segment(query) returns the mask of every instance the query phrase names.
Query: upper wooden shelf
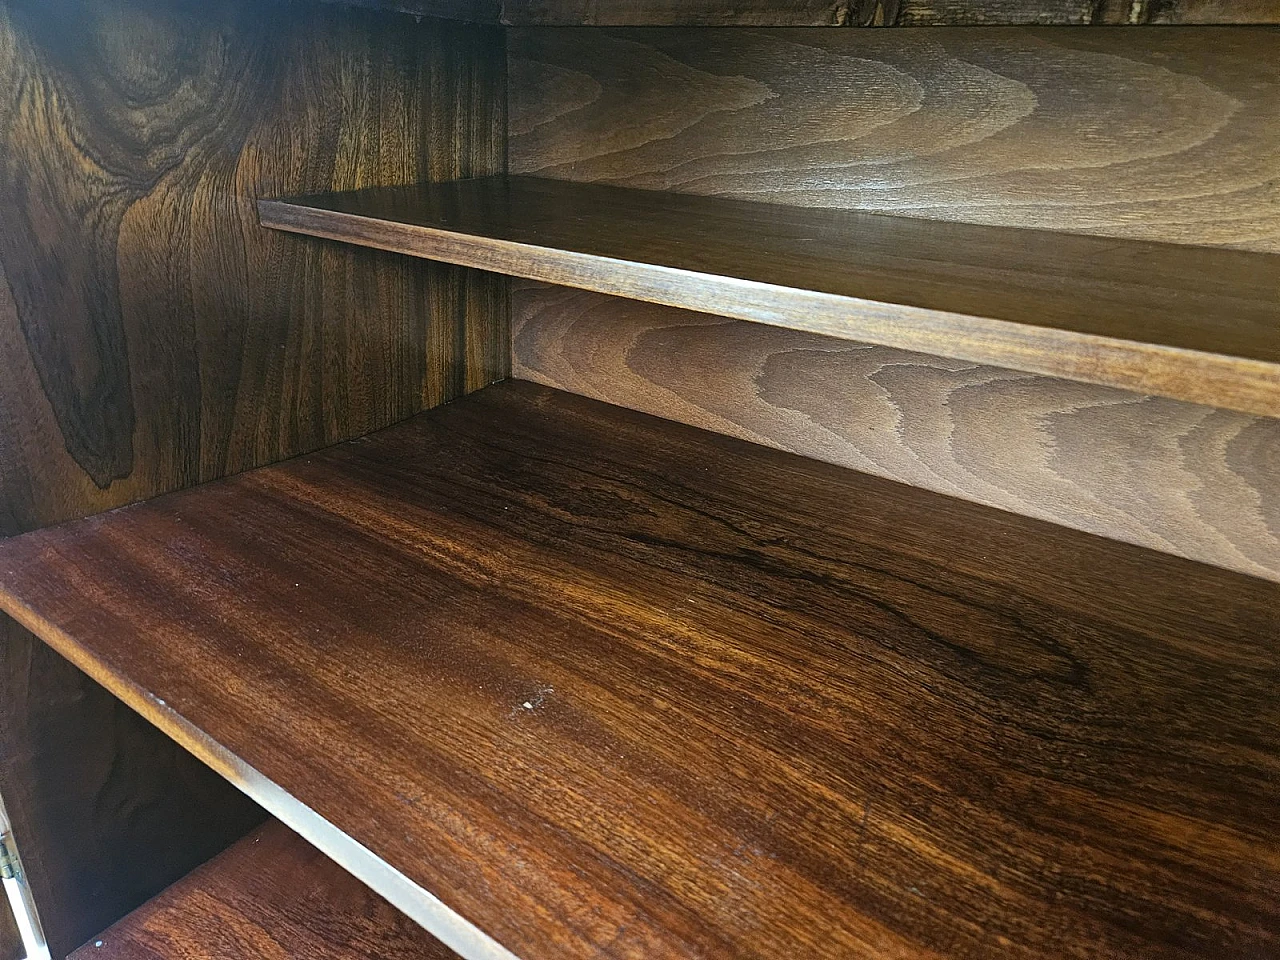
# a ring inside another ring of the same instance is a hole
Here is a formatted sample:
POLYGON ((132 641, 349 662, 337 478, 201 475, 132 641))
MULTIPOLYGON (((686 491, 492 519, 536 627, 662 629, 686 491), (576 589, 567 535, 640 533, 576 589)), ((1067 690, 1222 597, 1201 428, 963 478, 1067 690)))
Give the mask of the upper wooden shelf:
POLYGON ((358 442, 0 544, 0 600, 7 611, 467 958, 752 957, 1044 958, 1048 957, 1241 958, 1280 954, 1280 585, 1112 542, 522 383, 501 384, 358 442))
POLYGON ((336 0, 418 14, 456 18, 476 22, 523 26, 868 26, 1065 25, 1236 24, 1280 23, 1280 0, 1078 0, 800 0, 336 0))
POLYGON ((191 873, 73 953, 69 960, 295 960, 459 960, 451 951, 278 821, 271 821, 191 873))
POLYGON ((264 226, 725 316, 1274 416, 1280 415, 1280 255, 888 216, 852 211, 795 207, 513 176, 259 202, 264 226))

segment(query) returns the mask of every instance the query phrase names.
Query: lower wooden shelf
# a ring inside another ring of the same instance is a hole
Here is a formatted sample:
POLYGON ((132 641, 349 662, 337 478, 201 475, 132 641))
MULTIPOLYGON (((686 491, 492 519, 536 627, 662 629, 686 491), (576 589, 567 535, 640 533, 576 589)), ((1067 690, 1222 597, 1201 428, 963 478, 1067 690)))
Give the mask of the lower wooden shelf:
POLYGON ((70 960, 261 960, 266 957, 294 960, 457 960, 456 955, 282 824, 271 821, 207 864, 199 868, 72 954, 70 960))
POLYGON ((534 386, 508 381, 355 443, 0 544, 0 605, 465 957, 1043 957, 1244 958, 1280 954, 1280 585, 1082 534, 534 386))

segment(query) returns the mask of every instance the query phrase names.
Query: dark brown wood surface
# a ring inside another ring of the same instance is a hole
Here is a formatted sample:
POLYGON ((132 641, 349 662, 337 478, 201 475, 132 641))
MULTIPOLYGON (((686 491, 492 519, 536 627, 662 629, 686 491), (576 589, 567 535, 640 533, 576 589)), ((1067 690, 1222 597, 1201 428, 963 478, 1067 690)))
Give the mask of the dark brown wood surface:
POLYGON ((356 960, 456 960, 456 955, 278 821, 270 821, 213 860, 200 867, 72 954, 71 960, 356 960))
POLYGON ((35 906, 53 957, 61 958, 91 934, 120 917, 262 822, 262 810, 85 674, 9 618, 0 615, 0 664, 4 686, 0 794, 12 816, 35 906))
POLYGON ((12 910, 7 897, 0 894, 0 960, 23 960, 26 954, 24 944, 12 910))
POLYGON ((1237 24, 1280 23, 1279 0, 731 0, 472 0, 330 0, 415 14, 457 18, 479 22, 542 26, 625 26, 910 26, 1042 24, 1063 25, 1116 24, 1237 24))
MULTIPOLYGON (((500 172, 504 155, 503 53, 500 32, 326 6, 225 0, 8 0, 0 4, 0 286, 0 535, 22 532, 234 472, 376 429, 506 373, 505 285, 489 276, 261 231, 253 204, 260 195, 500 172)), ((0 617, 0 791, 14 820, 46 932, 58 958, 217 852, 260 820, 260 810, 29 634, 0 617)))
POLYGON ((513 372, 515 376, 951 495, 1274 580, 1280 580, 1280 419, 1260 417, 1051 378, 704 315, 521 280, 513 288, 513 372))
POLYGON ((855 208, 929 218, 1053 229, 1162 241, 1230 245, 1280 253, 1280 29, 1203 27, 1191 29, 1027 28, 907 30, 511 30, 511 173, 804 205, 855 208))
POLYGON ((800 207, 521 177, 396 187, 260 202, 263 225, 544 281, 788 328, 1129 389, 1272 416, 1280 415, 1280 255, 1143 242, 800 207))
POLYGON ((516 381, 496 386, 359 442, 0 544, 4 606, 401 907, 445 935, 470 934, 464 956, 510 956, 458 923, 464 916, 525 960, 606 956, 1256 958, 1280 952, 1280 585, 1097 538, 516 381))

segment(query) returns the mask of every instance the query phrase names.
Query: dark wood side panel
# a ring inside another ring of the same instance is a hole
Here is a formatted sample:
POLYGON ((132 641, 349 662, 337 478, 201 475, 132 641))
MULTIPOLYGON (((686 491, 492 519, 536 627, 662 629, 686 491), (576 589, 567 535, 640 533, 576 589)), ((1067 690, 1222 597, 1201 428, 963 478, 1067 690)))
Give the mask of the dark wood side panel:
POLYGON ((518 282, 513 295, 515 376, 1000 508, 1280 581, 1280 421, 899 350, 854 343, 529 282, 518 282))
POLYGON ((807 205, 861 208, 916 216, 1070 230, 1156 240, 1280 249, 1280 29, 1200 27, 1173 30, 976 28, 909 31, 839 30, 511 30, 511 170, 517 173, 807 205))
MULTIPOLYGON (((503 19, 516 25, 840 26, 907 26, 1026 24, 1083 25, 1096 24, 1280 23, 1280 3, 1275 0, 731 0, 504 0, 503 19)), ((407 0, 407 6, 438 4, 441 0, 407 0)))
POLYGON ((352 960, 458 960, 458 956, 278 821, 272 820, 208 863, 200 867, 73 953, 71 960, 352 960))
MULTIPOLYGON (((0 533, 14 533, 105 509, 362 434, 506 374, 505 288, 501 280, 402 258, 270 233, 257 227, 254 200, 263 194, 491 174, 504 165, 502 44, 498 31, 314 4, 263 4, 225 0, 12 0, 0 6, 0 210, 0 533)), ((71 949, 241 834, 258 817, 257 810, 33 638, 6 621, 0 666, 0 788, 22 842, 26 863, 55 957, 71 949)))

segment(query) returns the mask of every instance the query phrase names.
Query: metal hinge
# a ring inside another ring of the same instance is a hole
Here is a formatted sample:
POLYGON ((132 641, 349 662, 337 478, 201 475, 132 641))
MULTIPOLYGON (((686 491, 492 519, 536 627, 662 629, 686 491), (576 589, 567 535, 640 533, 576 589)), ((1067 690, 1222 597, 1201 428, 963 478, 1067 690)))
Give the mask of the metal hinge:
POLYGON ((13 879, 19 876, 19 862, 11 833, 0 834, 0 879, 13 879))

